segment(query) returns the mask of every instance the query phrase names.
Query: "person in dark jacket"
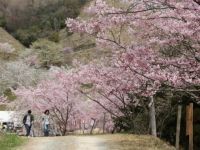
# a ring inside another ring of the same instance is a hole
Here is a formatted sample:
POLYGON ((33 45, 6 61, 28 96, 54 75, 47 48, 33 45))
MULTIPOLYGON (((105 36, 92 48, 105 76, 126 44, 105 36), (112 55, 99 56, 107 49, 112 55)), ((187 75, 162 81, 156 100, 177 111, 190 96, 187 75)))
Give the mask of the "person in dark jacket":
POLYGON ((23 123, 26 129, 26 136, 30 136, 30 133, 33 121, 34 121, 34 117, 31 113, 33 112, 30 110, 29 109, 26 115, 25 115, 23 119, 23 123))

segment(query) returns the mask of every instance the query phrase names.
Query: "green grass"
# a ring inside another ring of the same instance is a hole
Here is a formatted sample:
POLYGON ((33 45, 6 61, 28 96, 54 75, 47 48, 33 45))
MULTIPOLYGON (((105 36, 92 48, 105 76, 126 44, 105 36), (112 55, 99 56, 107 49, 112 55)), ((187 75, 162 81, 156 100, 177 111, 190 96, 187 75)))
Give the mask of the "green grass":
POLYGON ((5 111, 6 109, 6 105, 2 104, 1 106, 0 104, 0 111, 5 111))
POLYGON ((19 146, 25 142, 25 140, 18 136, 14 134, 7 134, 3 135, 0 135, 0 150, 15 150, 15 148, 19 146))

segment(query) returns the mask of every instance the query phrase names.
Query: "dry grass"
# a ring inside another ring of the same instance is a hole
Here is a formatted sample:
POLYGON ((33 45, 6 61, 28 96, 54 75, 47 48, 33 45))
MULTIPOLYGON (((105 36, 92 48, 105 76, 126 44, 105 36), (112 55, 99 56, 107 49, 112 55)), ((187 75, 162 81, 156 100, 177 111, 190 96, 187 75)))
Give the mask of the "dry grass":
POLYGON ((12 36, 6 31, 2 28, 0 26, 0 43, 9 43, 13 48, 14 46, 15 50, 12 54, 5 54, 1 53, 0 56, 0 60, 7 60, 5 61, 12 60, 16 60, 14 59, 18 58, 19 55, 21 51, 25 49, 23 45, 12 36))
POLYGON ((157 138, 151 137, 153 136, 145 135, 136 135, 122 134, 119 134, 115 135, 102 135, 102 138, 106 139, 106 144, 111 146, 109 146, 110 149, 125 150, 174 150, 176 149, 172 146, 171 146, 163 141, 157 138))
POLYGON ((17 51, 20 51, 24 49, 24 46, 12 36, 6 31, 2 28, 0 26, 0 42, 3 43, 8 43, 12 45, 17 51))

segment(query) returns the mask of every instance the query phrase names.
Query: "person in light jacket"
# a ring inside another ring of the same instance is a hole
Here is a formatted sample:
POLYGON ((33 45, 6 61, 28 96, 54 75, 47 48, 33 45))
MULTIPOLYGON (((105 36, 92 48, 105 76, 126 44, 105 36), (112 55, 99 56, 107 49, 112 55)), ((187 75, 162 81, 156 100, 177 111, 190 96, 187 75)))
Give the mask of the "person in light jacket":
POLYGON ((44 136, 49 136, 49 130, 50 122, 50 118, 49 114, 50 114, 49 110, 45 110, 44 115, 43 113, 42 120, 43 128, 44 136))

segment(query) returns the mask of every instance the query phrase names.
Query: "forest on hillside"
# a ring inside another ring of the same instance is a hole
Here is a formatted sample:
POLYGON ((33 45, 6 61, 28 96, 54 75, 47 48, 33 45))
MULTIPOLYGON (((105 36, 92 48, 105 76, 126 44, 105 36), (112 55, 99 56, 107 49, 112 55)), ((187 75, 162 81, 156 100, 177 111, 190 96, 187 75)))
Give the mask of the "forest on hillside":
POLYGON ((29 47, 31 44, 33 42, 40 38, 48 38, 52 41, 57 42, 59 41, 59 30, 65 28, 65 20, 67 17, 74 18, 78 16, 80 12, 83 5, 89 1, 85 0, 30 0, 0 0, 0 26, 2 26, 25 46, 29 47))

